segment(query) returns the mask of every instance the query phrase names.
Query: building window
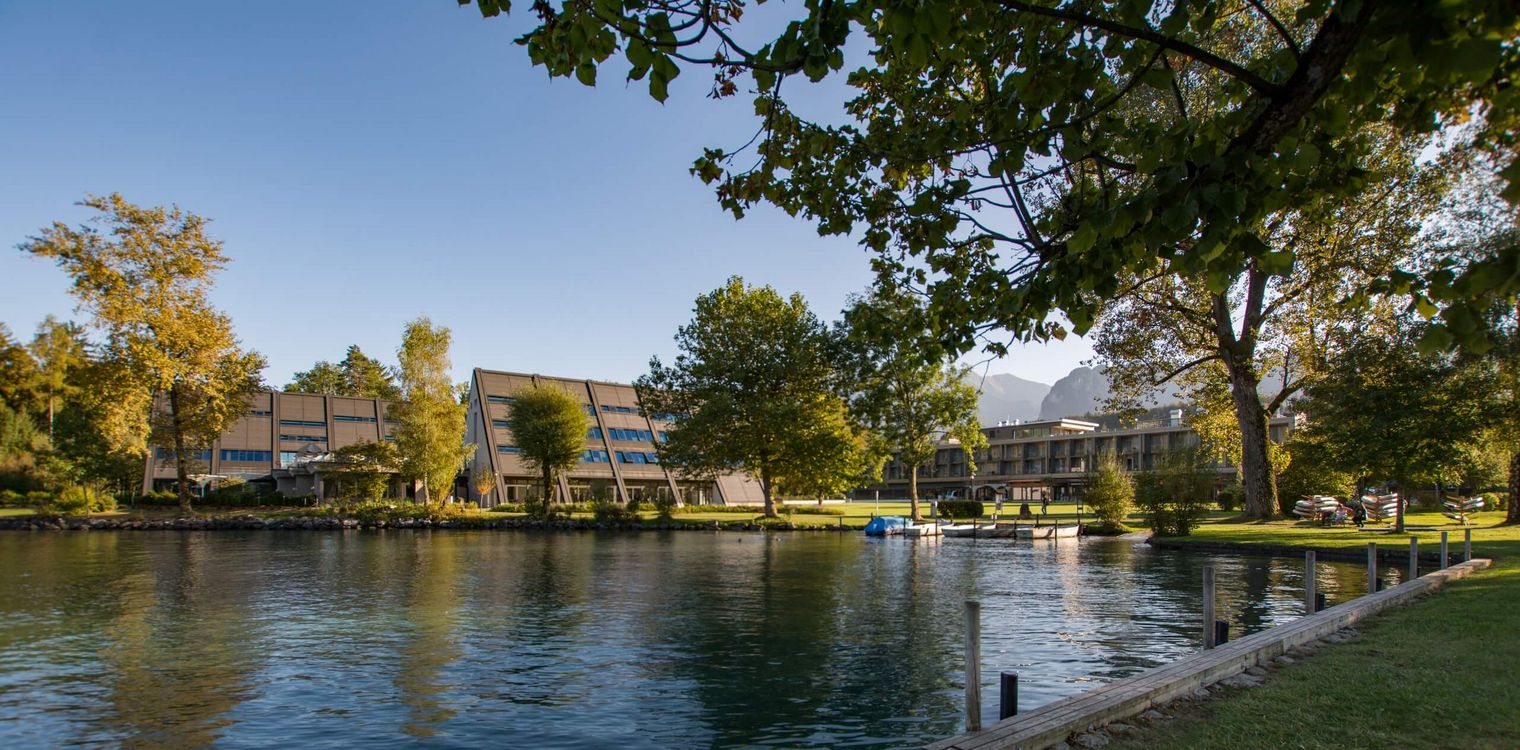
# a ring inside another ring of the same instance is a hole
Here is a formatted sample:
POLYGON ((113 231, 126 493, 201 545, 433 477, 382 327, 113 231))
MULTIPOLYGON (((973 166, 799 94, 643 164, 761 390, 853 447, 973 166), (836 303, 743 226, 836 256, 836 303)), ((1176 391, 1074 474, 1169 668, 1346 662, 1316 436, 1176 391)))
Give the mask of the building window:
POLYGON ((588 429, 587 434, 587 440, 597 440, 599 441, 603 439, 603 433, 600 427, 593 427, 588 429))
POLYGON ((268 410, 263 410, 256 409, 248 411, 248 416, 257 417, 268 417, 272 416, 272 412, 268 410))
MULTIPOLYGON (((156 457, 160 460, 174 460, 176 456, 175 452, 158 446, 155 451, 156 457)), ((191 453, 191 460, 197 460, 209 462, 211 459, 211 450, 208 449, 191 453)))
POLYGON ((354 416, 333 416, 334 421, 339 422, 372 423, 376 423, 376 419, 372 417, 354 416))
POLYGON ((590 416, 595 417, 596 415, 595 407, 592 405, 583 403, 582 405, 585 412, 590 416))
POLYGON ((283 441, 310 442, 317 442, 324 443, 328 442, 328 438, 324 436, 312 436, 288 434, 282 434, 278 437, 283 441))
POLYGON ((295 464, 298 455, 296 452, 286 451, 279 452, 279 466, 282 468, 287 468, 295 464))
POLYGON ((658 432, 658 437, 659 441, 663 443, 668 441, 668 433, 662 430, 658 432))
POLYGON ((273 455, 271 451, 253 450, 224 449, 219 452, 221 461, 238 462, 267 463, 271 460, 273 455))
POLYGON ((505 454, 518 454, 521 452, 520 448, 514 446, 498 445, 497 452, 505 454))
POLYGON ((634 407, 607 405, 602 405, 601 409, 605 412, 629 414, 639 414, 638 409, 634 407))
POLYGON ((654 437, 652 432, 648 430, 642 430, 615 428, 609 428, 609 434, 613 440, 626 441, 641 441, 648 442, 652 441, 654 437))
POLYGON ((400 424, 400 420, 388 417, 383 420, 385 424, 400 424))
POLYGON ((493 427, 507 429, 511 427, 511 423, 509 420, 493 419, 492 422, 493 427))
POLYGON ((325 428, 327 422, 319 421, 282 419, 278 422, 283 426, 325 428))
POLYGON ((588 463, 611 463, 611 458, 608 452, 604 450, 589 450, 582 453, 581 461, 588 463))
POLYGON ((659 464, 658 454, 652 453, 629 451, 618 451, 616 454, 619 462, 626 464, 659 464))
POLYGON ((489 403, 504 404, 509 405, 515 403, 515 397, 506 396, 488 395, 486 398, 489 403))

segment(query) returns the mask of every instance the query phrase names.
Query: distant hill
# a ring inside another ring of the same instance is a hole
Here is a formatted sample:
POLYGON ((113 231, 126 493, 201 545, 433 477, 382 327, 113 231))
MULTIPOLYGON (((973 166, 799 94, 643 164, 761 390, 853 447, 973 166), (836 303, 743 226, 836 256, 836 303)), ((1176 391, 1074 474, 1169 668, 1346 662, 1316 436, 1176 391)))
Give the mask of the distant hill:
POLYGON ((1043 399, 1038 410, 1038 419, 1056 419, 1096 413, 1102 409, 1103 401, 1109 397, 1110 389, 1107 377, 1095 368, 1079 366, 1053 384, 1043 399))
POLYGON ((1042 403, 1051 389, 1050 385, 1025 379, 1009 374, 992 374, 983 379, 981 375, 972 373, 965 378, 972 387, 981 387, 978 415, 982 425, 994 425, 1001 421, 1018 420, 1032 420, 1039 417, 1042 403))

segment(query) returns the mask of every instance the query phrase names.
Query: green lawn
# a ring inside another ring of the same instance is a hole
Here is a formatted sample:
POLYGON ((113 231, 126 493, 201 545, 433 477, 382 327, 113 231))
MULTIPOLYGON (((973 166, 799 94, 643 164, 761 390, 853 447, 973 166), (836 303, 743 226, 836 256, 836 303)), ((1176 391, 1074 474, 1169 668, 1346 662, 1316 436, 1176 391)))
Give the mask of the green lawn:
MULTIPOLYGON (((1283 545, 1318 549, 1363 548, 1370 542, 1407 548, 1409 536, 1418 536, 1422 553, 1438 550, 1441 530, 1447 530, 1452 559, 1460 559, 1464 529, 1440 513, 1409 513, 1405 522, 1412 527, 1434 527, 1433 530, 1414 530, 1398 535, 1386 532, 1360 531, 1351 525, 1327 528, 1310 523, 1287 520, 1264 522, 1243 522, 1238 518, 1215 517, 1206 521, 1189 536, 1177 539, 1186 542, 1224 542, 1240 544, 1283 545)), ((1520 557, 1520 526, 1499 526, 1505 515, 1497 510, 1471 515, 1474 556, 1499 559, 1520 557)), ((1385 526, 1368 525, 1368 529, 1391 529, 1391 525, 1385 526)))
POLYGON ((1175 721, 1146 728, 1109 747, 1116 748, 1186 747, 1227 749, 1420 747, 1425 748, 1520 748, 1520 683, 1512 671, 1520 659, 1520 641, 1514 630, 1520 619, 1520 566, 1511 565, 1480 572, 1415 605, 1386 613, 1360 625, 1362 637, 1352 642, 1324 647, 1314 657, 1275 672, 1262 687, 1233 690, 1220 697, 1176 712, 1175 721))
POLYGON ((35 514, 34 510, 30 508, 0 508, 0 517, 30 516, 35 514))

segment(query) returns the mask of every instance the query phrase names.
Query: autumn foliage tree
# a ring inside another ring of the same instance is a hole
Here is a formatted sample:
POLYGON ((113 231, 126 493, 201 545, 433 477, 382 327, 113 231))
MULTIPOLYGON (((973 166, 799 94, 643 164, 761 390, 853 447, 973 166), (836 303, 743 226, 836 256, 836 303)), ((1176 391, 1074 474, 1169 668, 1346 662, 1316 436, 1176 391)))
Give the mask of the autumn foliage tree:
POLYGON ((450 497, 453 485, 466 457, 475 449, 463 442, 466 408, 456 396, 450 373, 451 333, 447 327, 436 326, 425 316, 409 322, 405 327, 398 355, 400 384, 404 401, 392 406, 389 413, 399 421, 393 433, 403 475, 422 481, 421 499, 424 503, 443 502, 450 497))
POLYGON ((115 364, 114 377, 100 386, 112 389, 112 398, 100 405, 110 412, 103 423, 116 448, 141 454, 147 440, 173 448, 181 511, 191 512, 190 467, 194 454, 210 448, 211 442, 247 410, 246 397, 260 386, 264 357, 241 348, 228 318, 208 301, 215 274, 227 263, 221 244, 206 233, 207 220, 175 207, 141 208, 116 195, 87 197, 82 203, 100 214, 77 228, 58 222, 21 245, 23 251, 55 261, 72 279, 71 291, 102 335, 101 358, 115 364))

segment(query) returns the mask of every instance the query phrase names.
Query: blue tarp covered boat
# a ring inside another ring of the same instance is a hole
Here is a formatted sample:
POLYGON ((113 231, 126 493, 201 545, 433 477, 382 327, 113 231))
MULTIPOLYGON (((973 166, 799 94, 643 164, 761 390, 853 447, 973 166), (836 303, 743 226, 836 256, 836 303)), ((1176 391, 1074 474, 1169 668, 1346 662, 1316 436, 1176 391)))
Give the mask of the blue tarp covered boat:
POLYGON ((902 535, 907 527, 911 525, 907 518, 892 516, 879 516, 871 519, 864 529, 867 536, 879 536, 902 535))

